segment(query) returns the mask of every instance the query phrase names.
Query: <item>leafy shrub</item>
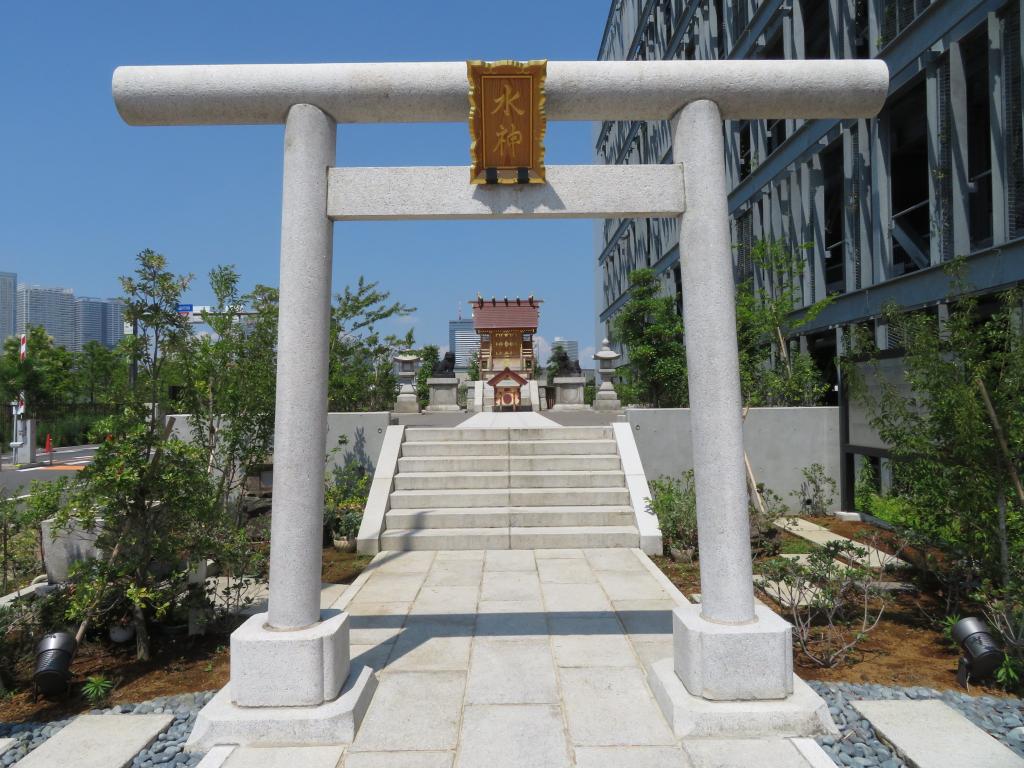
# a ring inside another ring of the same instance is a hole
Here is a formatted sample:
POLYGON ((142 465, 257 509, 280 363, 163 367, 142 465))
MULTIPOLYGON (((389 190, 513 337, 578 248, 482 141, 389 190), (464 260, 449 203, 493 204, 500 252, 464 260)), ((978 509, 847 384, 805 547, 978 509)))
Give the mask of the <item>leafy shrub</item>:
POLYGON ((327 481, 325 491, 324 524, 337 539, 353 536, 358 533, 372 478, 363 465, 353 460, 344 465, 334 467, 327 481))
POLYGON ((1024 678, 1024 582, 1015 582, 1004 588, 998 588, 987 582, 972 596, 980 603, 985 617, 989 625, 998 635, 1002 643, 1006 656, 1003 665, 997 673, 997 682, 1009 689, 1019 689, 1024 678))
POLYGON ((813 516, 825 516, 831 509, 837 489, 837 483, 826 474, 824 466, 819 463, 815 463, 807 467, 803 468, 801 472, 804 478, 798 491, 794 491, 790 494, 799 501, 801 513, 813 516))
POLYGON ((861 641, 878 625, 886 608, 887 595, 876 587, 880 577, 865 568, 843 564, 837 558, 853 559, 865 556, 867 551, 850 541, 831 541, 807 556, 805 564, 786 558, 776 558, 763 563, 759 571, 766 581, 766 591, 780 606, 794 625, 794 640, 800 653, 818 667, 832 667, 847 660, 861 641))
POLYGON ((762 557, 777 554, 781 547, 780 531, 775 527, 775 522, 788 513, 788 508, 779 495, 762 484, 758 484, 758 492, 764 505, 764 512, 752 497, 748 505, 748 512, 750 520, 750 538, 753 557, 762 557))
POLYGON ((650 483, 652 497, 648 502, 648 511, 656 515, 658 519, 666 552, 675 549, 697 549, 697 532, 696 497, 692 469, 678 479, 663 477, 650 483))
POLYGON ((90 675, 82 685, 82 691, 83 695, 90 704, 94 706, 104 701, 113 689, 114 685, 113 681, 102 675, 90 675))

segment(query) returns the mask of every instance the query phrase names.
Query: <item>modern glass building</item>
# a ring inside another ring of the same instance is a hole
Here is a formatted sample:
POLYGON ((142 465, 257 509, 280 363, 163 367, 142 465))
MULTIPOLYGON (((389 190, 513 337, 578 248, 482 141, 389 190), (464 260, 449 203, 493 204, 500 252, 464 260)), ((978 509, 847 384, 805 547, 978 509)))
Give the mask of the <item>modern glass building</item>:
POLYGON ((17 329, 17 274, 10 272, 0 272, 0 342, 15 334, 17 329))
MULTIPOLYGON (((1024 281, 1024 148, 1022 138, 1021 0, 612 0, 598 55, 600 60, 881 58, 892 74, 888 100, 877 120, 762 120, 726 122, 725 141, 736 279, 764 280, 750 259, 751 245, 759 239, 779 239, 805 256, 801 297, 805 306, 830 294, 835 300, 791 342, 809 350, 834 380, 834 359, 843 352, 843 330, 853 324, 871 324, 881 348, 898 346, 879 317, 889 302, 942 315, 951 286, 942 266, 957 255, 967 257, 967 282, 981 295, 1024 281)), ((673 220, 610 220, 598 224, 595 259, 596 339, 608 335, 610 320, 628 297, 628 274, 638 267, 651 267, 661 276, 663 289, 681 304, 677 222, 673 220)), ((595 157, 602 163, 663 163, 673 161, 668 122, 605 122, 595 133, 595 157)), ((842 441, 850 462, 854 454, 884 456, 884 450, 842 441)))
POLYGON ((55 345, 65 347, 70 350, 75 349, 76 327, 75 297, 72 290, 63 288, 46 288, 22 284, 18 285, 17 334, 24 333, 28 326, 42 326, 53 339, 55 345))
POLYGON ((75 299, 75 350, 80 350, 90 341, 98 342, 108 348, 114 347, 123 337, 123 302, 113 299, 104 299, 81 297, 75 299))
POLYGON ((478 354, 480 345, 479 337, 475 329, 472 318, 466 319, 449 320, 449 349, 455 356, 455 366, 457 370, 467 370, 472 359, 478 354))

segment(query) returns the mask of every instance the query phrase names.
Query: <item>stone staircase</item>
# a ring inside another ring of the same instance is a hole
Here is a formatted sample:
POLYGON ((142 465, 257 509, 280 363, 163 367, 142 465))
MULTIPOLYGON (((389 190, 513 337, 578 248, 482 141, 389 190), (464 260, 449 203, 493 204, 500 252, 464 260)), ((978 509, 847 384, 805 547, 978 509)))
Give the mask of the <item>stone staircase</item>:
POLYGON ((383 550, 525 549, 597 547, 638 547, 639 534, 611 426, 520 429, 458 429, 406 428, 380 543, 383 550))

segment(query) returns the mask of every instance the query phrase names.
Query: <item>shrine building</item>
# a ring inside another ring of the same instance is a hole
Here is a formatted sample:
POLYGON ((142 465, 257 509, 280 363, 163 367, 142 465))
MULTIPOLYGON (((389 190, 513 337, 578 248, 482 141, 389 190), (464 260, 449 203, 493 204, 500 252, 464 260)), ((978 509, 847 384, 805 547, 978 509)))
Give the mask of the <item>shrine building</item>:
POLYGON ((538 326, 540 301, 531 296, 525 299, 494 298, 486 299, 479 296, 471 303, 473 314, 474 329, 480 338, 479 363, 481 379, 486 380, 507 368, 527 380, 534 378, 535 363, 533 338, 538 326))

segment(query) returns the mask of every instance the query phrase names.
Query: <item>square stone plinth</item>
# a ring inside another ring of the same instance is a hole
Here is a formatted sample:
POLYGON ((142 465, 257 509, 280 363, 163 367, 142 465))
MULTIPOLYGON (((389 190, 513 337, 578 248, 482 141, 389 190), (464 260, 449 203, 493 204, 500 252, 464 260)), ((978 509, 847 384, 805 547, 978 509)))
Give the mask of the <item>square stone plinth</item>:
POLYGON ((230 676, 229 690, 232 702, 241 707, 277 707, 314 706, 337 698, 349 672, 349 615, 340 611, 331 609, 321 612, 321 621, 310 627, 298 630, 282 631, 267 627, 268 614, 260 613, 251 617, 231 635, 230 676))
POLYGON ((674 659, 676 673, 690 693, 708 700, 728 701, 783 699, 793 693, 793 682, 791 625, 765 606, 755 604, 755 622, 739 625, 720 624, 708 621, 701 616, 699 605, 678 606, 673 613, 674 659))

